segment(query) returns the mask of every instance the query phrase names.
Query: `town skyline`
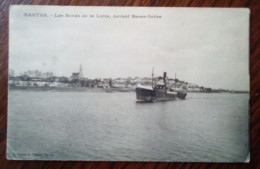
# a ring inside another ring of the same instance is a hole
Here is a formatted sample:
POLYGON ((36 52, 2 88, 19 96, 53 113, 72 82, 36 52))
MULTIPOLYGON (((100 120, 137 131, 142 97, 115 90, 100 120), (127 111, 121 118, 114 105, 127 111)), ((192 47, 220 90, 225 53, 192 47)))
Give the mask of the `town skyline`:
MULTIPOLYGON (((137 79, 146 79, 146 82, 149 78, 151 81, 152 77, 152 72, 150 76, 132 76, 112 77, 92 77, 92 78, 84 76, 82 64, 80 64, 78 72, 72 72, 71 75, 68 76, 64 75, 56 75, 55 73, 51 72, 42 72, 39 70, 30 70, 22 72, 18 74, 17 75, 13 69, 9 69, 9 76, 18 77, 24 76, 25 75, 32 78, 41 78, 45 79, 54 78, 67 78, 67 80, 75 80, 75 77, 73 77, 76 73, 76 79, 81 80, 79 79, 98 80, 102 80, 100 81, 111 79, 109 80, 123 79, 127 80, 132 79, 130 80, 137 79)), ((240 90, 221 88, 214 88, 210 86, 205 86, 198 83, 194 83, 189 81, 184 81, 186 80, 177 77, 175 72, 175 76, 166 76, 167 78, 172 80, 176 80, 176 79, 182 83, 191 85, 195 86, 199 88, 209 88, 213 90, 235 91, 240 92, 238 91, 245 92, 249 92, 249 90, 240 90)), ((162 77, 162 75, 157 75, 153 74, 153 78, 156 79, 160 77, 162 77)))

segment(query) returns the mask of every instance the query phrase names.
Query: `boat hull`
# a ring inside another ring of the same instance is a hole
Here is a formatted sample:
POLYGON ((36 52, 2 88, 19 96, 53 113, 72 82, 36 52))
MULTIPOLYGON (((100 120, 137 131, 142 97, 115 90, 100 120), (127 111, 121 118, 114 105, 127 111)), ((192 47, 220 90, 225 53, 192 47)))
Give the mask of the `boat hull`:
POLYGON ((177 95, 178 99, 184 100, 186 97, 187 93, 181 92, 177 92, 177 95))
POLYGON ((136 90, 136 96, 137 100, 142 101, 149 102, 164 101, 177 100, 177 94, 172 92, 167 92, 157 91, 153 89, 149 89, 140 87, 137 87, 136 90))
POLYGON ((137 100, 143 101, 147 101, 149 102, 155 100, 156 94, 155 96, 155 91, 153 90, 141 88, 138 88, 137 86, 136 91, 136 96, 137 100))

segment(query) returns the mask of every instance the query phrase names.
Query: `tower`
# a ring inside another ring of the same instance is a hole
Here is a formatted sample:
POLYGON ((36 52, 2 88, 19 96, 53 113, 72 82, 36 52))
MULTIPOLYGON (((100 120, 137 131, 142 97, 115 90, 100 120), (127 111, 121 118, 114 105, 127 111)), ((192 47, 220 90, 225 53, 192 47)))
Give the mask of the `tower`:
POLYGON ((79 77, 81 80, 83 77, 83 75, 82 64, 80 64, 79 77))

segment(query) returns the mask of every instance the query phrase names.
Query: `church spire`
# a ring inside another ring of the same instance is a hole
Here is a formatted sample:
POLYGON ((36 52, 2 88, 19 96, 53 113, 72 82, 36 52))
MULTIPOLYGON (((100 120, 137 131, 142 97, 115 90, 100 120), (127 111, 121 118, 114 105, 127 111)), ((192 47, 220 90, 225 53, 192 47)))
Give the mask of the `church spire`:
POLYGON ((83 73, 82 64, 80 64, 80 65, 79 78, 83 78, 83 73))

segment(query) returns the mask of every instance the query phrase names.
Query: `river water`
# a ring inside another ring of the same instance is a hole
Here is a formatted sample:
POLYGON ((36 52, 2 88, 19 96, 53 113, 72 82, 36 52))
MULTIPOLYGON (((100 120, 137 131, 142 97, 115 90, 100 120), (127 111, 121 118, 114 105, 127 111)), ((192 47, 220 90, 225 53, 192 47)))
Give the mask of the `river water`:
POLYGON ((108 93, 100 91, 72 92, 48 91, 9 90, 8 103, 8 129, 7 158, 12 159, 35 160, 72 160, 105 161, 173 161, 236 162, 244 162, 249 152, 249 123, 248 104, 249 94, 232 94, 224 93, 220 94, 188 93, 186 100, 151 103, 136 103, 135 92, 118 92, 108 93))

